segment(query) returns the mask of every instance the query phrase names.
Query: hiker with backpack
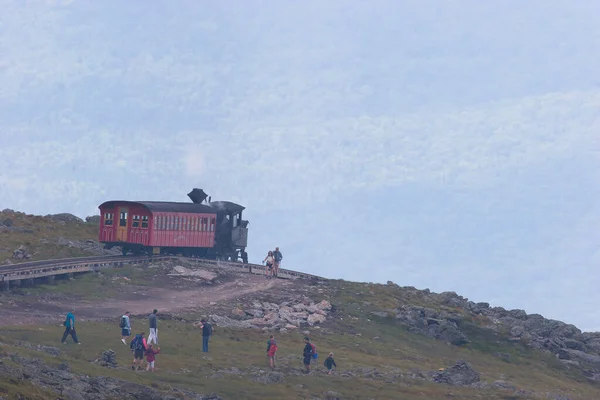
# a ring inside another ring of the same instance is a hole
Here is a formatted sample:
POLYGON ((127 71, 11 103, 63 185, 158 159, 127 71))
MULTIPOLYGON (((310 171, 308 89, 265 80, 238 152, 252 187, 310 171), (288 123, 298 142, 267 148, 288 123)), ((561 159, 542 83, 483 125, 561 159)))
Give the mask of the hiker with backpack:
POLYGON ((327 374, 330 375, 333 367, 337 368, 337 366, 333 357, 334 357, 334 353, 332 352, 330 352, 324 363, 324 365, 327 369, 327 374))
POLYGON ((130 316, 129 318, 130 313, 128 310, 121 318, 119 327, 121 328, 122 339, 121 340, 123 344, 127 345, 126 338, 130 336, 131 336, 131 331, 130 316))
POLYGON ((132 366, 132 370, 136 370, 136 363, 138 368, 138 370, 142 368, 142 364, 147 347, 147 345, 144 332, 141 332, 134 337, 130 344, 130 348, 134 354, 133 362, 132 366))
POLYGON ((202 330, 202 334, 203 352, 208 352, 208 345, 209 339, 213 332, 212 325, 209 323, 204 319, 202 319, 201 322, 200 327, 202 330))
POLYGON ((158 345, 157 321, 157 309, 154 309, 152 313, 152 314, 149 315, 149 334, 147 342, 148 344, 153 342, 158 345))
POLYGON ((310 373, 310 365, 311 359, 316 359, 318 358, 318 354, 317 354, 315 345, 311 343, 309 337, 304 338, 305 342, 305 346, 303 352, 303 358, 304 358, 303 362, 306 369, 306 373, 310 373))
POLYGON ((75 318, 73 312, 69 312, 66 316, 66 318, 64 322, 63 321, 63 326, 65 326, 65 331, 63 334, 61 341, 62 344, 66 344, 66 339, 70 334, 76 344, 81 344, 78 339, 75 328, 75 318))
POLYGON ((280 253, 279 247, 276 247, 275 251, 273 253, 274 262, 273 266, 274 270, 274 276, 277 277, 278 277, 278 270, 283 257, 281 251, 280 253))
POLYGON ((275 370, 275 358, 278 348, 274 335, 270 335, 270 339, 267 342, 267 354, 269 361, 271 369, 275 370))
POLYGON ((160 348, 154 349, 152 345, 148 343, 148 347, 146 351, 146 355, 147 367, 146 371, 149 371, 154 372, 155 356, 160 353, 160 348))

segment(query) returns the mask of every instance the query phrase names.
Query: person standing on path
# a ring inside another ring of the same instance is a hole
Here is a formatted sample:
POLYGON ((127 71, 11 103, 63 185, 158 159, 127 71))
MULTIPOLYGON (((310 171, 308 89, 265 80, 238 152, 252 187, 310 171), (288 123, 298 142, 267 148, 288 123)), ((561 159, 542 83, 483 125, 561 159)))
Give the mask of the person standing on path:
POLYGON ((131 331, 130 316, 129 318, 130 313, 128 310, 121 318, 120 325, 121 329, 122 339, 121 340, 123 344, 127 345, 126 341, 127 337, 131 336, 131 331))
POLYGON ((306 373, 310 373, 310 366, 311 358, 312 360, 314 354, 314 350, 313 346, 310 342, 309 336, 304 338, 305 342, 305 346, 303 350, 303 362, 306 369, 306 373))
POLYGON ((279 247, 276 247, 275 251, 273 252, 274 264, 274 276, 277 277, 278 277, 278 270, 283 257, 281 251, 280 253, 279 247))
POLYGON ((202 335, 203 341, 202 339, 203 347, 203 352, 208 352, 208 344, 210 336, 212 336, 213 331, 212 329, 212 325, 209 323, 204 319, 202 319, 201 322, 202 335))
POLYGON ((64 321, 63 326, 65 326, 65 331, 62 337, 61 342, 62 344, 66 344, 66 340, 68 335, 72 335, 71 336, 76 344, 81 344, 78 339, 75 328, 75 318, 73 312, 69 312, 66 316, 66 320, 64 321))
POLYGON ((147 342, 149 344, 153 342, 157 345, 158 345, 158 341, 157 320, 157 309, 154 309, 152 313, 149 316, 149 334, 147 342))
POLYGON ((268 251, 268 253, 263 262, 264 264, 266 261, 265 277, 269 280, 271 275, 272 277, 273 272, 273 266, 274 260, 272 251, 268 251))

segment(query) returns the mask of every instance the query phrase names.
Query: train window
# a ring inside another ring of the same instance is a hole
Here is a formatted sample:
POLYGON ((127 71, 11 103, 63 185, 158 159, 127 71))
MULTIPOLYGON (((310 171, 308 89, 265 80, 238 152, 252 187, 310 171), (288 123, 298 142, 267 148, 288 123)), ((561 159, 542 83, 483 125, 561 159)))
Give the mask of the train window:
POLYGON ((199 231, 199 219, 200 218, 196 217, 194 219, 194 231, 199 231))
POLYGON ((204 231, 208 231, 208 220, 207 218, 203 218, 202 221, 203 227, 202 225, 202 230, 204 231))
POLYGON ((192 220, 189 216, 187 222, 187 230, 190 231, 192 230, 192 220))
POLYGON ((182 225, 182 230, 188 231, 187 227, 188 217, 182 217, 183 222, 182 225))
POLYGON ((214 231, 215 227, 215 218, 211 218, 211 222, 210 229, 211 232, 214 231))
POLYGON ((119 225, 121 227, 126 227, 127 225, 127 217, 128 213, 126 212, 120 212, 120 216, 119 225))
POLYGON ((148 216, 142 216, 142 220, 141 227, 144 228, 148 228, 149 224, 149 221, 148 216))
POLYGON ((133 220, 132 227, 136 227, 135 228, 139 227, 139 223, 140 217, 138 215, 134 215, 133 218, 133 220))
POLYGON ((113 224, 113 214, 111 213, 105 213, 104 216, 104 224, 108 226, 112 226, 113 224))
POLYGON ((180 221, 180 217, 176 216, 177 217, 174 217, 175 222, 174 226, 174 230, 179 230, 180 221))

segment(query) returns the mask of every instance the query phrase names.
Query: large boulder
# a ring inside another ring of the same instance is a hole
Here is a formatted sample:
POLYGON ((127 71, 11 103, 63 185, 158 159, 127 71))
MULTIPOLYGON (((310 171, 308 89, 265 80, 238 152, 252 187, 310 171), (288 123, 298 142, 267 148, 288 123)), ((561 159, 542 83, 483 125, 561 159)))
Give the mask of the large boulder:
POLYGON ((480 381, 480 377, 479 373, 475 371, 469 363, 460 359, 457 363, 449 368, 438 371, 433 374, 433 381, 439 383, 443 383, 451 385, 462 385, 464 386, 476 383, 480 381))

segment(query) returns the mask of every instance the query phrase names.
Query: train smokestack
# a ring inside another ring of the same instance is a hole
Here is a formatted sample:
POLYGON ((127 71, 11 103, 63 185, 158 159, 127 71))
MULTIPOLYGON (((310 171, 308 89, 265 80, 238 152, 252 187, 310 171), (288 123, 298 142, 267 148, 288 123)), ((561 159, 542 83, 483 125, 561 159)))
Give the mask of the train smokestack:
POLYGON ((209 196, 201 189, 194 188, 191 192, 187 194, 193 203, 198 204, 200 204, 209 196))

